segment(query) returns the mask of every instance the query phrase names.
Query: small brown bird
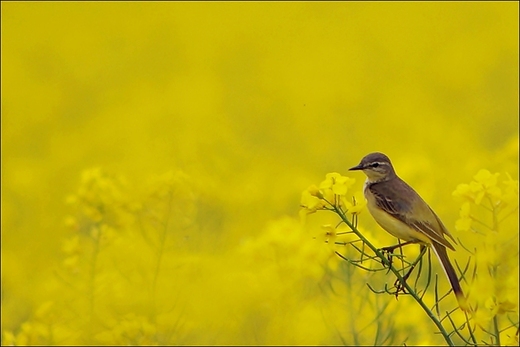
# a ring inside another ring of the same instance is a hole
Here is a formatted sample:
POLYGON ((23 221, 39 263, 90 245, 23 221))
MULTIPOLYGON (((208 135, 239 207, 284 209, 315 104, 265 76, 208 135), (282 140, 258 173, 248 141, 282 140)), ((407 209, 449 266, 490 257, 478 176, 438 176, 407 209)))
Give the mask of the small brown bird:
POLYGON ((366 155, 357 166, 351 168, 348 170, 362 170, 367 176, 364 187, 364 194, 367 201, 368 210, 379 225, 392 235, 402 240, 413 243, 419 243, 427 246, 431 246, 440 262, 462 309, 466 310, 466 301, 456 273, 448 257, 446 248, 455 249, 445 237, 446 235, 456 244, 454 239, 439 218, 418 193, 400 178, 396 174, 390 160, 386 155, 377 152, 366 155))

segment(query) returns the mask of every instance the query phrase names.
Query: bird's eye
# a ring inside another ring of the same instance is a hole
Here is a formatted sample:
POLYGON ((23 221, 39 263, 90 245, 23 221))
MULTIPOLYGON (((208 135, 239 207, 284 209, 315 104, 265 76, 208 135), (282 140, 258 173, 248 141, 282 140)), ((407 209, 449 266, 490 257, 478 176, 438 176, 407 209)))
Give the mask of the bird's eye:
POLYGON ((376 163, 371 164, 371 167, 375 168, 379 166, 379 163, 376 162, 376 163))

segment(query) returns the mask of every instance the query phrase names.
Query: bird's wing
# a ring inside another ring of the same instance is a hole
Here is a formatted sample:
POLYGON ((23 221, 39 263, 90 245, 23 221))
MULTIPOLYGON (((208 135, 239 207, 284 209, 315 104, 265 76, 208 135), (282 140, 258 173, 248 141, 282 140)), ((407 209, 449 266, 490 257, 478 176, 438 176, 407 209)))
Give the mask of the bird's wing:
POLYGON ((371 184, 368 188, 373 195, 377 206, 388 213, 395 218, 427 236, 431 240, 451 249, 455 249, 444 237, 444 233, 453 239, 440 220, 433 211, 426 203, 413 189, 400 179, 397 178, 391 185, 378 183, 371 184), (414 193, 411 197, 409 189, 414 193))

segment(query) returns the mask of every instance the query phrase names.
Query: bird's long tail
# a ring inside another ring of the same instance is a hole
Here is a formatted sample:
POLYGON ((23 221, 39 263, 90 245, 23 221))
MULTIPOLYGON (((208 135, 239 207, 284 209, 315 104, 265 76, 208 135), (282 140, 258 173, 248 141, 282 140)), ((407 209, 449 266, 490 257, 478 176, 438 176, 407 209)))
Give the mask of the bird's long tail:
POLYGON ((446 247, 433 241, 432 246, 434 251, 437 256, 448 279, 459 304, 459 306, 462 310, 467 311, 469 310, 466 299, 462 290, 459 282, 458 277, 449 259, 447 252, 446 247))

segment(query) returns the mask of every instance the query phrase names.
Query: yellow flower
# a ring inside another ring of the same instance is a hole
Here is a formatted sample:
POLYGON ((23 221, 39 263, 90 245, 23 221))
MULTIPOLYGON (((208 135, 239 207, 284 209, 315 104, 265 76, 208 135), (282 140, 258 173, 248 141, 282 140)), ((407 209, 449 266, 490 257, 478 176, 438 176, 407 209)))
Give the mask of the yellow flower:
POLYGON ((504 300, 506 301, 500 302, 498 304, 498 309, 497 313, 499 314, 503 314, 509 312, 515 312, 517 307, 517 306, 515 303, 508 300, 504 300))
MULTIPOLYGON (((311 213, 323 208, 328 204, 336 204, 338 201, 337 195, 343 198, 346 194, 349 188, 355 181, 354 179, 341 175, 338 173, 335 172, 326 174, 325 180, 320 183, 319 187, 312 185, 302 193, 301 202, 301 206, 303 207, 311 213)), ((341 202, 345 205, 345 201, 341 202)), ((362 207, 356 208, 360 210, 362 207)))
POLYGON ((326 174, 326 178, 320 185, 320 189, 331 189, 333 193, 337 195, 344 196, 347 192, 348 188, 354 185, 355 179, 340 175, 339 173, 334 172, 326 174))
POLYGON ((330 187, 329 189, 325 189, 321 190, 323 198, 323 200, 331 204, 335 204, 336 202, 336 198, 334 193, 332 189, 330 187))
POLYGON ((481 202, 485 195, 485 191, 483 188, 482 184, 475 182, 471 182, 470 185, 470 189, 473 194, 472 193, 473 200, 476 205, 480 205, 481 202))
POLYGON ((335 172, 331 173, 327 173, 326 176, 325 180, 320 183, 320 189, 322 189, 331 188, 337 178, 341 177, 341 175, 339 173, 335 172))
POLYGON ((333 192, 338 195, 345 195, 349 186, 350 185, 346 185, 349 183, 349 178, 344 176, 339 178, 338 178, 332 188, 333 192))
POLYGON ((510 175, 506 172, 507 180, 503 181, 504 186, 504 192, 502 196, 502 200, 508 204, 513 206, 517 206, 518 204, 519 186, 519 181, 517 180, 513 180, 510 175))
POLYGON ((493 316, 489 310, 483 309, 478 309, 473 313, 473 318, 475 322, 478 326, 483 327, 487 326, 489 322, 493 317, 493 316))
POLYGON ((323 196, 319 189, 316 185, 311 185, 307 190, 310 194, 311 195, 320 199, 324 197, 323 196))
POLYGON ((462 204, 460 211, 460 216, 463 217, 469 217, 470 215, 470 203, 468 202, 466 202, 462 204))
POLYGON ((321 199, 317 197, 312 195, 308 190, 306 190, 302 192, 301 202, 301 206, 307 210, 313 212, 323 207, 324 203, 321 199))
POLYGON ((345 197, 342 197, 341 201, 345 208, 348 212, 349 213, 354 215, 359 214, 363 211, 366 206, 367 202, 362 193, 358 192, 356 192, 352 198, 353 202, 348 201, 345 197))
POLYGON ((17 344, 16 337, 11 331, 8 331, 4 330, 3 333, 2 345, 13 346, 17 344))
POLYGON ((514 312, 516 309, 516 304, 508 300, 502 301, 497 300, 497 298, 493 296, 494 297, 489 297, 485 302, 485 306, 490 312, 491 316, 494 316, 498 314, 504 314, 508 312, 514 312))
POLYGON ((455 226, 457 231, 466 231, 470 230, 472 222, 471 218, 470 217, 470 203, 468 202, 464 202, 461 207, 460 212, 460 219, 456 221, 456 225, 455 226))
POLYGON ((491 316, 493 316, 497 314, 498 310, 498 306, 494 297, 488 297, 485 302, 485 308, 489 310, 491 316))
POLYGON ((501 189, 497 185, 497 180, 500 174, 498 173, 492 174, 487 170, 480 170, 474 177, 475 182, 479 185, 477 198, 474 202, 478 205, 481 201, 484 195, 489 195, 490 197, 499 198, 501 197, 501 189))
POLYGON ((471 197, 470 187, 469 184, 468 184, 462 183, 464 184, 459 184, 456 189, 452 194, 453 196, 457 198, 468 199, 472 200, 471 197))
POLYGON ((474 176, 474 180, 479 183, 481 183, 484 187, 485 188, 489 188, 497 185, 497 179, 500 174, 499 173, 491 174, 488 170, 482 169, 474 176))
POLYGON ((500 199, 502 196, 502 191, 497 185, 497 180, 500 174, 498 173, 492 174, 487 170, 481 170, 474 176, 474 180, 468 184, 459 184, 453 194, 454 197, 464 199, 474 203, 479 206, 486 195, 491 198, 500 199))
POLYGON ((147 318, 133 314, 128 314, 118 321, 116 325, 111 329, 98 334, 95 337, 104 343, 113 343, 123 345, 143 345, 155 344, 154 338, 157 328, 149 322, 147 318))

